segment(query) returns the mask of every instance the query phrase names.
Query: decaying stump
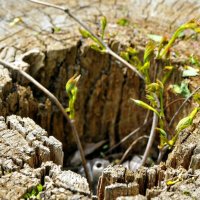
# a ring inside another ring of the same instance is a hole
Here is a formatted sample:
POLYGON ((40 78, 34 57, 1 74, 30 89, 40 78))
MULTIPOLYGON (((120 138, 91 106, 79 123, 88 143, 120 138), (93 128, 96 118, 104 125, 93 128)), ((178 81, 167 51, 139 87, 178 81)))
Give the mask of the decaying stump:
MULTIPOLYGON (((112 145, 143 123, 144 114, 142 109, 134 105, 129 101, 130 97, 138 99, 144 97, 144 87, 142 81, 132 72, 126 69, 108 55, 102 55, 89 48, 90 41, 83 42, 78 30, 79 26, 60 11, 28 3, 28 1, 0 0, 1 8, 0 13, 0 58, 11 62, 20 61, 24 69, 56 95, 63 105, 67 107, 67 96, 65 92, 65 82, 76 72, 81 73, 82 77, 79 83, 79 92, 76 107, 76 124, 80 137, 86 142, 96 142, 103 139, 108 139, 112 145), (20 21, 14 25, 10 25, 17 17, 20 21)), ((22 77, 0 66, 0 115, 6 117, 0 119, 0 142, 1 146, 0 157, 1 168, 0 189, 0 197, 10 199, 14 195, 16 199, 21 197, 39 183, 44 182, 45 190, 42 195, 47 199, 63 199, 67 197, 89 199, 89 190, 85 179, 71 172, 62 172, 57 164, 62 165, 63 161, 62 145, 66 153, 74 150, 75 146, 72 136, 62 115, 48 99, 30 83, 22 77), (35 124, 31 119, 38 123, 45 131, 35 124), (48 137, 46 131, 55 137, 48 137), (65 182, 66 178, 73 182, 65 182)), ((50 2, 69 7, 82 20, 90 26, 97 33, 99 17, 103 15, 107 16, 109 22, 106 39, 112 49, 118 53, 125 47, 131 45, 139 51, 142 59, 144 47, 150 33, 162 35, 171 33, 182 23, 200 15, 198 1, 159 0, 155 1, 151 0, 139 0, 109 1, 103 0, 98 2, 90 0, 84 1, 77 1, 71 0, 67 1, 61 0, 51 0, 50 2), (130 19, 130 26, 122 27, 115 24, 120 17, 130 19)), ((99 181, 99 192, 100 198, 115 198, 122 195, 127 196, 137 195, 133 197, 121 197, 117 199, 148 199, 152 197, 156 199, 181 199, 198 198, 198 190, 190 192, 199 185, 198 179, 199 155, 198 124, 190 136, 187 131, 183 133, 166 163, 149 169, 143 168, 134 173, 122 167, 107 168, 99 181), (182 171, 184 176, 180 182, 166 189, 166 185, 163 181, 177 176, 182 171)), ((199 48, 196 48, 197 40, 193 41, 186 45, 182 41, 175 47, 180 53, 184 53, 179 60, 172 64, 178 67, 183 66, 189 54, 199 55, 199 48)), ((172 116, 178 104, 167 109, 168 119, 172 116)), ((172 82, 180 81, 180 77, 176 75, 172 78, 172 82)))
POLYGON ((117 166, 106 168, 103 173, 99 181, 98 186, 98 191, 99 199, 109 199, 110 196, 120 199, 129 199, 134 200, 153 199, 157 200, 162 199, 177 200, 188 199, 199 199, 200 190, 199 186, 200 182, 200 161, 199 157, 200 153, 199 149, 200 147, 200 115, 199 113, 194 122, 194 124, 189 128, 181 133, 179 138, 177 141, 173 150, 169 155, 166 163, 162 163, 149 168, 142 167, 135 172, 131 172, 122 166, 117 166), (128 192, 127 193, 130 184, 134 185, 136 189, 132 189, 131 191, 137 191, 132 195, 128 192), (136 196, 135 197, 123 198, 119 196, 136 196), (118 188, 115 190, 112 188, 118 188), (138 192, 141 195, 137 195, 138 192))
POLYGON ((0 199, 8 200, 13 199, 21 199, 27 193, 31 192, 38 184, 42 184, 44 189, 41 195, 41 199, 66 199, 70 198, 79 199, 89 199, 90 191, 86 179, 70 171, 62 171, 61 168, 63 164, 63 157, 62 144, 52 136, 48 137, 47 132, 39 126, 34 123, 34 121, 29 118, 21 118, 20 116, 12 115, 5 119, 1 116, 0 123, 0 199))
MULTIPOLYGON (((0 32, 0 58, 4 59, 11 62, 19 60, 24 60, 23 68, 27 71, 35 78, 57 96, 64 106, 67 107, 67 96, 65 90, 66 81, 76 72, 82 75, 79 84, 79 92, 76 107, 76 124, 79 134, 85 142, 96 142, 109 137, 110 146, 112 145, 136 128, 143 122, 145 116, 143 110, 129 101, 130 97, 137 99, 144 98, 144 89, 142 81, 133 73, 122 66, 109 56, 101 54, 89 48, 89 41, 83 41, 78 30, 80 27, 75 22, 60 11, 38 5, 33 4, 23 0, 19 0, 17 5, 13 0, 6 1, 0 0, 2 7, 0 14, 2 16, 0 32), (18 18, 19 22, 14 25, 12 22, 18 18)), ((160 34, 172 33, 178 25, 191 17, 193 18, 199 14, 198 8, 199 2, 178 1, 174 0, 166 1, 151 1, 145 0, 141 3, 139 0, 111 1, 104 1, 98 2, 88 1, 80 2, 71 0, 67 2, 61 0, 57 1, 52 0, 48 2, 66 6, 74 11, 77 17, 87 23, 96 33, 98 28, 95 24, 99 23, 99 17, 105 15, 109 22, 106 32, 106 38, 112 49, 118 53, 126 46, 130 45, 136 48, 139 52, 142 60, 143 49, 148 38, 147 33, 160 34), (117 19, 124 18, 130 19, 130 25, 126 27, 116 25, 117 19)), ((33 119, 47 131, 61 141, 65 152, 69 152, 75 149, 75 144, 72 136, 62 115, 48 100, 44 95, 23 78, 17 74, 9 73, 3 67, 3 70, 7 72, 0 74, 6 84, 2 86, 3 94, 1 97, 1 104, 0 115, 7 116, 11 114, 15 114, 25 117, 29 117, 33 119)), ((188 50, 187 45, 181 44, 181 52, 188 50)), ((198 54, 198 48, 190 48, 191 53, 198 54)), ((169 117, 173 114, 174 106, 169 107, 169 117)), ((176 75, 173 79, 177 82, 179 80, 176 75)))

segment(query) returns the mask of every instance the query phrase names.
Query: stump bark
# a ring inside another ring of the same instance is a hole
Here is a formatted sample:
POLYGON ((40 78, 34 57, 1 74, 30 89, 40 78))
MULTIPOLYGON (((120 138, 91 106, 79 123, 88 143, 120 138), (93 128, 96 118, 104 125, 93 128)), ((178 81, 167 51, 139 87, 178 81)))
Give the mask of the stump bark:
MULTIPOLYGON (((108 138, 111 146, 136 128, 143 122, 145 115, 142 109, 134 105, 129 101, 129 97, 137 99, 144 98, 144 87, 142 81, 132 72, 107 55, 103 55, 89 48, 90 41, 83 41, 78 31, 79 27, 75 22, 60 11, 29 3, 28 1, 0 0, 1 7, 0 14, 0 58, 10 62, 18 61, 25 70, 58 97, 58 98, 66 108, 68 99, 65 90, 65 85, 68 79, 76 72, 81 73, 82 76, 78 86, 79 90, 76 106, 76 126, 83 142, 95 142, 108 138), (19 22, 12 25, 17 17, 19 22)), ((62 144, 66 157, 76 148, 69 128, 60 112, 41 92, 21 76, 8 70, 0 65, 0 115, 6 117, 0 120, 1 138, 1 176, 2 198, 11 198, 14 190, 19 191, 15 198, 18 198, 44 180, 46 189, 43 193, 44 198, 49 199, 52 193, 52 199, 64 198, 68 195, 75 198, 90 198, 88 188, 77 189, 73 181, 77 178, 78 184, 87 185, 86 181, 77 175, 61 171, 57 165, 63 165, 63 159, 62 144), (75 177, 72 181, 70 188, 62 177, 75 177), (17 183, 18 178, 25 181, 17 183), (35 120, 42 128, 35 124, 35 120), (54 161, 54 165, 47 161, 54 161), (55 196, 63 194, 59 197, 55 196)), ((103 1, 95 2, 91 0, 83 1, 67 1, 61 0, 57 1, 52 0, 48 2, 68 7, 83 21, 92 28, 94 32, 98 32, 99 17, 105 15, 109 21, 106 39, 112 49, 118 53, 125 47, 131 45, 139 51, 142 59, 144 47, 150 33, 162 35, 169 35, 181 24, 200 15, 200 2, 193 0, 171 0, 167 1, 159 0, 141 0, 103 1), (116 21, 121 18, 127 18, 130 24, 126 27, 117 26, 116 21)), ((198 130, 196 127, 194 134, 182 133, 185 137, 181 141, 182 135, 166 164, 149 169, 143 168, 134 174, 121 167, 105 172, 101 179, 99 187, 99 194, 107 198, 116 198, 121 195, 138 195, 134 197, 121 197, 117 198, 138 199, 153 198, 157 199, 168 198, 190 198, 191 194, 188 190, 189 184, 185 179, 180 183, 181 189, 173 186, 167 191, 163 192, 162 181, 175 176, 183 169, 183 174, 188 173, 187 169, 192 169, 194 174, 198 176, 199 161, 198 138, 198 130), (106 176, 110 177, 105 184, 106 176), (158 189, 152 189, 155 185, 158 189)), ((199 56, 198 41, 192 40, 186 44, 181 41, 175 48, 181 55, 181 59, 172 63, 178 67, 183 66, 189 55, 193 54, 199 56)), ((167 117, 170 119, 178 105, 167 108, 167 117)), ((180 81, 180 76, 174 75, 172 82, 180 81)), ((198 185, 198 177, 191 187, 198 185)), ((187 109, 181 113, 180 118, 187 113, 187 109)), ((199 83, 194 81, 191 89, 199 83)), ((192 197, 198 197, 198 191, 192 197)))
POLYGON ((68 199, 72 198, 77 199, 90 199, 90 191, 86 179, 70 171, 62 171, 61 169, 63 165, 63 157, 62 144, 52 136, 48 136, 46 131, 39 126, 35 124, 35 122, 29 118, 21 118, 20 116, 12 115, 5 119, 1 116, 0 123, 0 199, 10 200, 11 199, 23 199, 25 195, 35 189, 39 184, 43 184, 43 190, 41 194, 41 199, 68 199))

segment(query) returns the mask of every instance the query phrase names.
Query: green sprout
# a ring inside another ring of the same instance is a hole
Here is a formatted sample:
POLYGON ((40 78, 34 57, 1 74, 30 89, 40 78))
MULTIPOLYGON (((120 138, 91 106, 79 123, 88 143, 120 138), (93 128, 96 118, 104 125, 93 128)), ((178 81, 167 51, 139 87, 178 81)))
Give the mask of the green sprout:
POLYGON ((127 18, 121 18, 117 20, 117 24, 121 26, 125 26, 129 25, 130 22, 129 21, 127 18))
POLYGON ((43 186, 40 184, 39 184, 35 187, 37 188, 31 189, 33 190, 29 193, 24 194, 23 198, 28 200, 29 199, 35 199, 40 200, 41 198, 40 199, 40 194, 43 190, 43 186))
POLYGON ((69 98, 69 106, 66 110, 66 112, 69 112, 69 117, 70 119, 74 119, 75 115, 75 109, 74 107, 77 96, 78 90, 77 83, 80 78, 81 75, 78 75, 76 74, 68 80, 66 84, 66 91, 69 98))
MULTIPOLYGON (((100 40, 99 40, 93 35, 88 31, 84 29, 79 29, 79 31, 81 34, 83 38, 90 38, 93 42, 90 47, 95 50, 101 53, 105 53, 106 52, 106 48, 105 47, 100 40)), ((101 40, 103 40, 104 39, 105 31, 107 24, 107 20, 105 16, 102 16, 100 22, 101 33, 100 34, 101 40)))
POLYGON ((194 118, 200 109, 200 107, 196 108, 186 117, 180 120, 176 127, 176 133, 173 138, 169 141, 169 145, 172 146, 173 146, 176 141, 178 137, 179 133, 187 128, 192 125, 193 121, 194 118))
POLYGON ((176 40, 177 39, 179 38, 180 34, 182 34, 185 30, 190 29, 197 33, 199 33, 200 31, 199 22, 196 20, 194 19, 180 26, 175 32, 167 44, 167 46, 166 44, 160 53, 159 53, 157 57, 160 58, 166 58, 169 53, 171 47, 172 47, 176 40))

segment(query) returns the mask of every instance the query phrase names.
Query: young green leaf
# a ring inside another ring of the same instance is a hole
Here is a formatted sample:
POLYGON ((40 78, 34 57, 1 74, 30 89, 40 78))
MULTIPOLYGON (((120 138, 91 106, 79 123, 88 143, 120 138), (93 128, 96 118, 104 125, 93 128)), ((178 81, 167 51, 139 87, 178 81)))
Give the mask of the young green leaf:
POLYGON ((167 134, 164 130, 160 128, 156 128, 156 130, 158 130, 160 134, 160 143, 159 147, 161 150, 164 146, 164 145, 168 144, 167 134))
POLYGON ((144 75, 146 84, 149 84, 150 82, 150 75, 149 74, 150 62, 148 61, 144 63, 144 65, 139 68, 139 69, 143 75, 144 75))
POLYGON ((182 81, 180 86, 176 84, 174 85, 172 85, 172 90, 173 88, 174 93, 179 94, 180 94, 184 97, 187 98, 191 94, 189 89, 188 86, 188 82, 184 81, 182 81))
POLYGON ((200 106, 200 93, 197 93, 193 95, 193 100, 199 104, 200 106))
POLYGON ((77 96, 78 90, 77 83, 80 78, 81 75, 78 75, 76 74, 68 80, 66 84, 66 91, 69 98, 69 107, 65 110, 69 111, 69 115, 70 119, 74 119, 75 115, 75 109, 74 107, 77 96))
POLYGON ((105 48, 102 49, 102 48, 95 44, 92 44, 90 47, 96 51, 100 52, 101 53, 105 53, 105 48))
POLYGON ((100 21, 101 27, 101 39, 105 38, 104 37, 105 31, 107 24, 107 20, 105 16, 102 16, 100 21))
POLYGON ((146 90, 148 93, 153 92, 153 93, 158 92, 161 90, 159 89, 163 89, 162 85, 161 85, 158 83, 154 83, 156 82, 152 83, 151 83, 146 86, 146 90))
POLYGON ((126 49, 126 53, 127 51, 129 55, 132 56, 138 54, 138 51, 135 49, 131 47, 129 47, 126 49))
POLYGON ((162 82, 164 86, 165 84, 171 75, 174 69, 174 67, 172 66, 165 66, 163 71, 164 73, 164 77, 163 75, 162 82))
POLYGON ((43 190, 43 186, 40 184, 36 186, 38 187, 37 188, 38 192, 41 192, 43 190))
POLYGON ((83 29, 79 29, 79 31, 81 34, 83 38, 92 38, 92 36, 88 31, 83 29))
POLYGON ((165 58, 168 54, 170 49, 175 42, 176 40, 182 32, 188 29, 191 29, 198 33, 199 31, 199 22, 196 20, 190 20, 190 21, 180 26, 175 32, 171 38, 168 43, 164 48, 162 52, 160 53, 159 58, 165 58))
POLYGON ((191 125, 195 116, 200 109, 200 106, 199 108, 195 108, 188 116, 180 120, 176 127, 176 132, 179 133, 191 125))
POLYGON ((120 56, 128 62, 129 62, 130 58, 129 53, 124 51, 122 51, 121 53, 120 51, 120 56))
POLYGON ((150 110, 154 112, 159 116, 159 115, 158 111, 146 103, 140 100, 136 100, 132 98, 130 99, 136 104, 146 109, 150 110))
POLYGON ((123 26, 127 26, 129 24, 129 20, 125 18, 120 18, 117 22, 118 25, 123 26))
POLYGON ((152 41, 148 42, 148 43, 145 49, 144 56, 144 63, 149 62, 154 54, 154 51, 155 47, 156 47, 154 42, 152 41))

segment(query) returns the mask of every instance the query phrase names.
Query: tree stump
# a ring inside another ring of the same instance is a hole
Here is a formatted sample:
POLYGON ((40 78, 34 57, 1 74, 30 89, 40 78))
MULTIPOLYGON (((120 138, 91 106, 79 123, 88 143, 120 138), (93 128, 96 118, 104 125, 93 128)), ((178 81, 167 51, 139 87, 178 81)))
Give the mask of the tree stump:
MULTIPOLYGON (((76 126, 83 142, 95 142, 108 138, 111 146, 143 123, 145 115, 142 109, 133 104, 129 101, 130 97, 137 99, 144 98, 144 86, 142 81, 131 71, 125 68, 110 56, 98 53, 90 48, 90 41, 82 39, 79 32, 79 25, 62 12, 54 9, 33 4, 27 1, 0 0, 1 7, 0 14, 0 58, 10 62, 19 62, 21 67, 53 93, 62 103, 66 108, 68 99, 65 90, 65 85, 68 79, 77 72, 82 75, 78 86, 79 90, 76 106, 76 126)), ((50 185, 43 194, 45 199, 49 199, 52 193, 55 200, 57 194, 62 194, 59 198, 77 195, 76 198, 89 198, 89 188, 77 189, 73 183, 75 190, 68 187, 64 180, 60 180, 58 174, 64 173, 62 177, 76 177, 80 184, 85 185, 86 181, 77 175, 62 172, 57 165, 63 165, 63 159, 62 144, 66 159, 76 147, 71 132, 62 115, 50 101, 28 81, 15 72, 8 71, 5 67, 0 66, 0 115, 4 117, 0 120, 2 150, 0 154, 2 188, 2 195, 7 195, 8 200, 13 194, 12 187, 16 186, 15 190, 19 191, 15 198, 20 198, 43 180, 50 185), (49 172, 55 169, 55 177, 49 172), (24 183, 14 182, 18 179, 24 183), (42 128, 35 124, 34 121, 39 124, 42 128), (55 164, 47 162, 52 160, 55 164)), ((132 46, 138 50, 142 59, 144 48, 149 34, 169 35, 181 24, 200 15, 199 7, 200 2, 193 0, 170 0, 166 1, 160 0, 131 0, 118 1, 114 0, 108 1, 75 1, 71 0, 67 1, 61 0, 49 0, 49 2, 67 7, 96 33, 100 30, 98 24, 101 16, 105 15, 109 21, 106 36, 106 40, 113 50, 118 53, 127 46, 132 46), (117 20, 122 18, 128 19, 129 25, 125 27, 116 25, 117 20)), ((184 140, 179 139, 174 150, 165 164, 149 169, 143 168, 133 174, 127 179, 123 177, 128 171, 120 167, 120 181, 114 181, 104 182, 106 176, 112 177, 111 172, 104 172, 99 185, 99 193, 107 198, 117 198, 119 191, 125 195, 138 195, 132 199, 158 198, 163 199, 165 194, 169 198, 189 198, 191 193, 173 186, 167 191, 163 192, 163 186, 162 181, 175 176, 183 170, 185 176, 189 169, 194 170, 193 174, 198 175, 199 162, 198 137, 198 128, 194 134, 189 135, 184 131, 184 140), (152 189, 155 185, 158 189, 152 189)), ((190 54, 199 55, 198 41, 191 41, 186 44, 182 41, 174 47, 181 55, 180 60, 173 61, 174 66, 182 67, 190 54)), ((180 103, 167 109, 167 114, 169 120, 180 103)), ((188 190, 189 185, 185 179, 180 184, 188 190)), ((180 81, 180 76, 174 75, 172 82, 180 81)), ((181 113, 179 118, 186 114, 190 106, 181 113)), ((134 139, 145 132, 135 134, 134 139)), ((141 144, 140 152, 146 144, 141 144)), ((198 185, 198 177, 193 183, 198 185)), ((192 196, 196 198, 199 191, 192 196)), ((126 197, 118 197, 122 199, 126 197)))
POLYGON ((43 184, 44 191, 40 194, 42 199, 65 199, 69 198, 80 199, 90 199, 90 191, 86 179, 70 171, 62 171, 61 168, 63 164, 63 157, 62 144, 52 136, 48 137, 47 132, 39 126, 35 124, 35 122, 29 118, 21 118, 20 116, 12 115, 5 119, 1 116, 0 123, 0 195, 0 199, 8 200, 13 199, 22 199, 26 193, 30 193, 39 184, 43 184))

